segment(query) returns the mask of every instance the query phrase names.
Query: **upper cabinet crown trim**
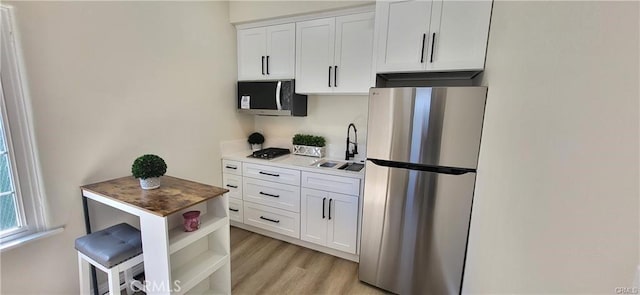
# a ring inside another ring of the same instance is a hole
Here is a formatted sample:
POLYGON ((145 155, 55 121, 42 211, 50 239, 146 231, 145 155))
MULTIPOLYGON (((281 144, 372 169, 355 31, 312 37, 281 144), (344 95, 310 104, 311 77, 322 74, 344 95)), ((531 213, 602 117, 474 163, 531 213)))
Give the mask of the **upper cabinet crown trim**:
POLYGON ((237 24, 235 26, 237 30, 269 26, 282 24, 293 23, 324 18, 341 16, 354 14, 368 12, 375 12, 375 4, 366 4, 366 5, 349 8, 341 8, 341 9, 315 13, 286 17, 279 18, 261 21, 247 23, 237 24))

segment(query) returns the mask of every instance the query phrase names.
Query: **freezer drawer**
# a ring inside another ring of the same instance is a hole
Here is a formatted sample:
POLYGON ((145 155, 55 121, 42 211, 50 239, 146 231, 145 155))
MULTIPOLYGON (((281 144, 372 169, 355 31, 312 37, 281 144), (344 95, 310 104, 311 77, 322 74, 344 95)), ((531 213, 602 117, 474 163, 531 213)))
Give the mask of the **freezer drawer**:
POLYGON ((456 294, 460 292, 475 179, 476 174, 472 172, 455 175, 379 166, 368 161, 366 165, 366 177, 364 195, 362 232, 359 274, 361 280, 399 294, 456 294))

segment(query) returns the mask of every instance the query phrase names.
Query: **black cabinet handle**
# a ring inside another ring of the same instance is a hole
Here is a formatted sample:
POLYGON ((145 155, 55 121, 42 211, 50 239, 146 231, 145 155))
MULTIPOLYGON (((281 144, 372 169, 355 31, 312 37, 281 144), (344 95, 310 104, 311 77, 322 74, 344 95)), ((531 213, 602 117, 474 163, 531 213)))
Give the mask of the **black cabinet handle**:
POLYGON ((238 168, 234 166, 226 166, 224 167, 228 169, 232 169, 236 170, 238 168))
POLYGON ((323 198, 322 213, 322 218, 324 219, 326 217, 325 214, 325 206, 326 198, 327 197, 323 198))
POLYGON ((266 74, 269 75, 270 75, 269 70, 269 56, 266 56, 266 74))
POLYGON ((328 71, 328 87, 331 87, 331 68, 333 67, 329 66, 328 71))
POLYGON ((430 55, 430 63, 433 63, 434 50, 434 46, 436 41, 436 33, 433 33, 432 36, 431 52, 430 55))
POLYGON ((335 87, 339 86, 337 84, 337 78, 338 66, 334 66, 334 87, 335 87))
POLYGON ((264 64, 265 60, 265 56, 262 56, 261 59, 262 75, 265 75, 264 64))
POLYGON ((237 212, 240 210, 238 209, 229 208, 230 211, 237 212))
POLYGON ((281 222, 278 220, 272 219, 264 217, 265 216, 260 216, 260 219, 266 220, 272 222, 277 223, 281 222))
POLYGON ((424 53, 426 37, 426 32, 424 35, 423 33, 422 46, 421 53, 421 57, 420 62, 423 63, 424 61, 424 53))
POLYGON ((329 199, 329 203, 328 214, 328 220, 331 220, 331 207, 332 199, 329 199))
POLYGON ((234 185, 227 184, 226 186, 232 188, 238 188, 238 186, 234 185))
POLYGON ((259 174, 271 176, 277 177, 281 176, 279 174, 267 173, 268 172, 259 171, 259 174))
POLYGON ((270 193, 265 193, 261 191, 260 193, 259 191, 259 194, 271 197, 279 198, 279 195, 269 194, 270 193))

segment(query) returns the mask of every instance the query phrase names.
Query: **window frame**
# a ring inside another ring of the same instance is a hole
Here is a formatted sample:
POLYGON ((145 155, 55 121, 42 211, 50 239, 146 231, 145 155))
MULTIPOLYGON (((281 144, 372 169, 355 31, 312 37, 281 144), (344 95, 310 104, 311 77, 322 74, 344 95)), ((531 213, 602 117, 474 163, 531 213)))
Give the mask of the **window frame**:
POLYGON ((48 220, 46 204, 32 121, 31 104, 27 90, 28 89, 23 69, 24 65, 18 35, 15 29, 14 9, 10 6, 0 4, 0 53, 0 85, 2 89, 2 112, 3 122, 12 173, 12 178, 16 195, 19 217, 23 222, 23 227, 3 232, 0 238, 0 250, 5 244, 47 230, 48 220))

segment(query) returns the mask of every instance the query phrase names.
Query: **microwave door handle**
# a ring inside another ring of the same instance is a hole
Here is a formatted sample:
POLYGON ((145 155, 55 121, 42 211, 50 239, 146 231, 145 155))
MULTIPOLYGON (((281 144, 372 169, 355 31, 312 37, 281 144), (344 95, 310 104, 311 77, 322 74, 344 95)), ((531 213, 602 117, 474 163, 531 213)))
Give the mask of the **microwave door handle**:
POLYGON ((282 81, 278 81, 277 83, 275 96, 275 100, 277 108, 277 110, 282 110, 281 99, 281 91, 282 81))

